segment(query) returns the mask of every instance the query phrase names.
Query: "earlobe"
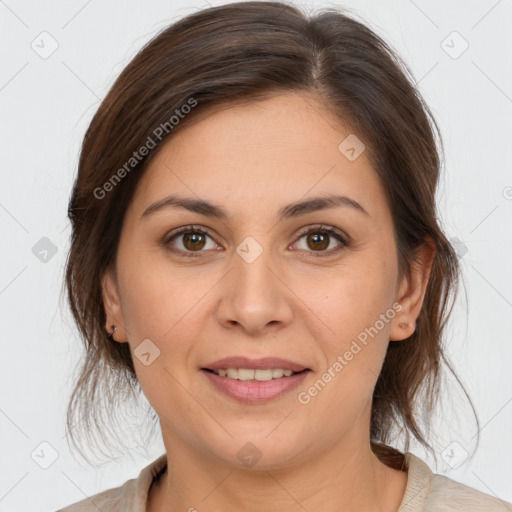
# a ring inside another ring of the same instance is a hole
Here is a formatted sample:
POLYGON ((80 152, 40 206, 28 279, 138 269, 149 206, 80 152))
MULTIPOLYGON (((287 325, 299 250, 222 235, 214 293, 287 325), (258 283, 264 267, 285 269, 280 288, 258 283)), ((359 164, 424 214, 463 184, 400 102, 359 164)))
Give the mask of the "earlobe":
POLYGON ((435 256, 436 248, 435 243, 431 237, 427 237, 421 246, 418 248, 415 260, 411 262, 411 273, 403 276, 397 296, 397 301, 401 304, 402 308, 391 324, 390 336, 390 340, 395 341, 403 340, 408 338, 414 333, 416 326, 416 321, 420 313, 424 300, 435 256))
POLYGON ((113 270, 109 269, 104 275, 102 279, 102 296, 106 319, 106 335, 109 340, 121 343, 127 342, 127 338, 124 320, 116 276, 113 270))

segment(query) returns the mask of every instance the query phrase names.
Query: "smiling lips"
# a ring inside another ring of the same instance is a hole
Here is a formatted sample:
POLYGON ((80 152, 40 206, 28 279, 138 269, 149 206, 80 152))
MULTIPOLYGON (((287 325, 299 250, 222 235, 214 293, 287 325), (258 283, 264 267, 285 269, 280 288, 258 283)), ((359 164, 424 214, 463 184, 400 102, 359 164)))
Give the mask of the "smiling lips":
POLYGON ((213 370, 217 375, 237 380, 246 381, 252 380, 261 381, 268 381, 274 379, 285 377, 289 377, 294 374, 298 373, 291 370, 285 370, 280 368, 270 369, 255 369, 240 368, 238 369, 232 368, 213 370))
POLYGON ((251 369, 255 370, 259 369, 263 370, 272 369, 290 370, 296 373, 300 372, 308 368, 298 363, 279 358, 269 357, 254 359, 242 356, 235 356, 221 359, 211 363, 204 367, 204 369, 215 370, 227 370, 228 368, 241 369, 251 369))
POLYGON ((247 403, 261 403, 280 396, 294 388, 302 381, 311 370, 297 363, 279 358, 270 358, 251 359, 241 356, 221 359, 210 364, 201 370, 216 388, 232 398, 247 403))

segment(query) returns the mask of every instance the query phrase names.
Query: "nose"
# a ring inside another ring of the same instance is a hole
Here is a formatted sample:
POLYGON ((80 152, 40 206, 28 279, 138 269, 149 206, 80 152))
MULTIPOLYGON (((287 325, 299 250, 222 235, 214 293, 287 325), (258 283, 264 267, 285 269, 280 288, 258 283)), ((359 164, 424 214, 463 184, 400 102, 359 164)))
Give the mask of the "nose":
POLYGON ((279 265, 272 258, 269 251, 264 250, 255 260, 245 259, 237 253, 233 257, 233 267, 221 284, 219 304, 217 310, 217 320, 223 327, 243 329, 247 333, 254 335, 268 330, 277 331, 289 324, 293 318, 293 309, 291 303, 293 296, 289 286, 279 269, 279 265))

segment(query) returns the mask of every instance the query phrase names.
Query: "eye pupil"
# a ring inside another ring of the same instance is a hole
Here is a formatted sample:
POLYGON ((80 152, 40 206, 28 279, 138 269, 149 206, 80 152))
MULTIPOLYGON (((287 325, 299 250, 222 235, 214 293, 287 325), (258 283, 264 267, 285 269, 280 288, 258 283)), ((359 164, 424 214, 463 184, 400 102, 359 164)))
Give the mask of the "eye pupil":
POLYGON ((320 249, 324 249, 329 246, 328 241, 328 237, 329 235, 318 233, 313 233, 315 234, 310 234, 308 237, 308 244, 312 239, 314 244, 312 248, 320 249))

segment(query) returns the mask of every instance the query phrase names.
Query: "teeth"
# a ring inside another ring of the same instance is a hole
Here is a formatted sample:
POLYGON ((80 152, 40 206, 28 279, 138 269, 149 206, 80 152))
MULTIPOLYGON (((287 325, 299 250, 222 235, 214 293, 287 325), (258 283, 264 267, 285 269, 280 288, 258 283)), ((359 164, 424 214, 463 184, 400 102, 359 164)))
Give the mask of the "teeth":
MULTIPOLYGON (((238 380, 246 381, 255 379, 256 371, 257 371, 259 376, 261 376, 261 371, 263 370, 244 369, 240 369, 236 370, 232 370, 237 372, 237 376, 238 380)), ((228 374, 231 378, 235 378, 233 374, 229 375, 229 373, 228 374)), ((262 380, 266 380, 268 379, 264 379, 262 380)), ((228 371, 229 372, 229 368, 228 371)))
POLYGON ((227 369, 227 375, 229 378, 238 379, 238 370, 234 369, 227 369))
POLYGON ((288 377, 296 373, 292 371, 280 369, 256 369, 258 370, 241 368, 239 369, 230 368, 215 370, 213 371, 220 376, 231 378, 237 380, 246 381, 250 380, 265 381, 283 377, 288 377))

